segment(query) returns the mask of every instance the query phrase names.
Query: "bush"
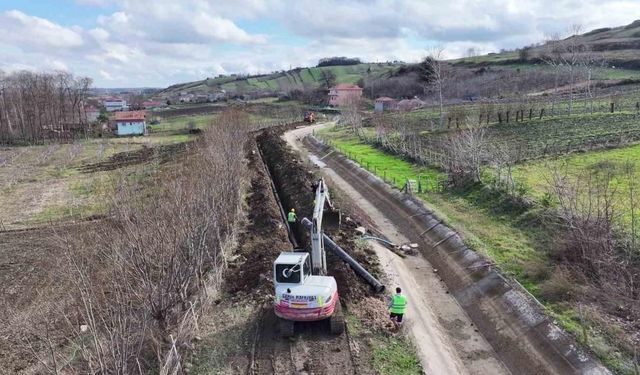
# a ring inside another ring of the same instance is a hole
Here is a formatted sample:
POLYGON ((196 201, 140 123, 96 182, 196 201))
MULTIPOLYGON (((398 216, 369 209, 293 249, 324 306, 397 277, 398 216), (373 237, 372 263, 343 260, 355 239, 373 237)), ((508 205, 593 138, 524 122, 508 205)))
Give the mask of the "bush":
POLYGON ((549 279, 543 283, 540 294, 546 300, 553 302, 571 300, 575 295, 575 282, 569 270, 561 266, 557 266, 554 270, 549 279))

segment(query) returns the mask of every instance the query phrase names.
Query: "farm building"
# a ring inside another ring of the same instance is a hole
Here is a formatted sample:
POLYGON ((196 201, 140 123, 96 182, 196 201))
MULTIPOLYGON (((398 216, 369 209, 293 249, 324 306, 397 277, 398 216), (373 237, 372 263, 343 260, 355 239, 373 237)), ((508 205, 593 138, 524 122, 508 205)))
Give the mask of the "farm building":
POLYGON ((103 100, 103 104, 105 107, 107 111, 111 112, 120 111, 124 111, 128 109, 126 100, 117 98, 107 98, 103 100))
POLYGON ((334 106, 343 106, 349 102, 352 98, 359 99, 361 98, 363 89, 356 85, 348 84, 338 84, 330 89, 329 94, 329 105, 334 106))
POLYGON ((386 111, 397 110, 398 108, 398 101, 394 99, 387 97, 380 97, 375 100, 374 107, 375 112, 382 112, 386 111))
POLYGON ((115 113, 114 121, 115 123, 115 134, 119 136, 130 135, 143 135, 147 134, 146 121, 145 123, 146 111, 129 111, 127 112, 119 112, 115 113))

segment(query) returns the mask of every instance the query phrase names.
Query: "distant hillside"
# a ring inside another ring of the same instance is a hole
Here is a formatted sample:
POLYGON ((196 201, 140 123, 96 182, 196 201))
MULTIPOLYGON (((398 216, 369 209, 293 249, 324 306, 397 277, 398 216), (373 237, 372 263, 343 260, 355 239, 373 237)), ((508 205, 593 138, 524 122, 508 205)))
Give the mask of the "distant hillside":
MULTIPOLYGON (((635 69, 640 69, 640 20, 637 20, 628 25, 612 28, 605 28, 595 29, 580 35, 572 36, 566 39, 577 39, 580 43, 585 45, 589 51, 596 52, 605 59, 608 66, 614 66, 618 68, 635 69)), ((539 62, 540 57, 545 51, 545 45, 530 47, 525 47, 517 51, 511 51, 500 53, 491 53, 487 55, 458 59, 451 61, 457 65, 476 66, 503 65, 532 62, 539 62)))
POLYGON ((270 74, 247 76, 223 76, 215 78, 210 78, 200 81, 179 84, 171 86, 158 93, 163 96, 169 96, 185 92, 196 93, 194 92, 209 93, 224 90, 230 93, 242 94, 251 92, 264 91, 276 93, 290 91, 296 89, 310 89, 337 83, 355 83, 364 78, 374 79, 382 76, 397 68, 399 64, 385 63, 364 63, 355 65, 300 68, 270 74))

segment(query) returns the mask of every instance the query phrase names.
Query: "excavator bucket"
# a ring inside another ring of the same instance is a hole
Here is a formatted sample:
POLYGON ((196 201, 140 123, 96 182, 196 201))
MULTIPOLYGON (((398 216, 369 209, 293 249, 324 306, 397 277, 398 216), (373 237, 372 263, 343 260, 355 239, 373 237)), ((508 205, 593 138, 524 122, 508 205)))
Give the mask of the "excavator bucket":
POLYGON ((336 230, 340 228, 341 220, 341 215, 340 210, 336 209, 325 209, 323 213, 322 223, 324 228, 331 230, 336 230))

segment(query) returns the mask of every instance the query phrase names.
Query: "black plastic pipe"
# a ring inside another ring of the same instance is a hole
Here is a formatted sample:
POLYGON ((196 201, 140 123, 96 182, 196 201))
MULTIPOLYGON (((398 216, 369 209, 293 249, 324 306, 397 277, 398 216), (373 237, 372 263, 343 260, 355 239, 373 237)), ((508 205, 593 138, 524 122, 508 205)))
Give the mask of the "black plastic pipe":
MULTIPOLYGON (((351 266, 354 271, 372 286, 375 291, 379 293, 385 291, 385 286, 373 276, 353 258, 336 244, 330 237, 323 233, 323 241, 326 248, 330 250, 341 259, 351 266)), ((311 229, 312 226, 312 222, 306 218, 302 218, 301 222, 307 229, 311 229)))

